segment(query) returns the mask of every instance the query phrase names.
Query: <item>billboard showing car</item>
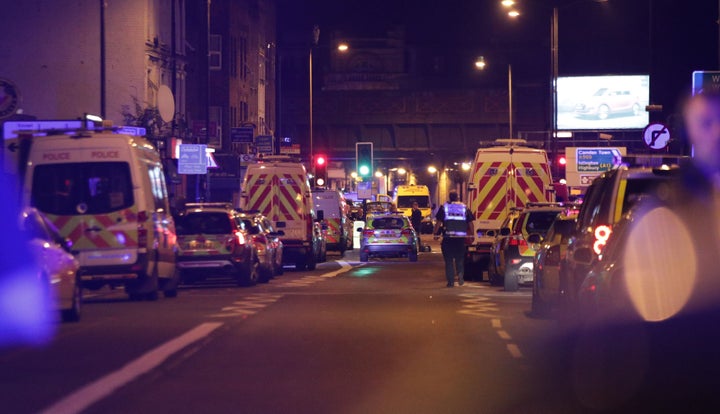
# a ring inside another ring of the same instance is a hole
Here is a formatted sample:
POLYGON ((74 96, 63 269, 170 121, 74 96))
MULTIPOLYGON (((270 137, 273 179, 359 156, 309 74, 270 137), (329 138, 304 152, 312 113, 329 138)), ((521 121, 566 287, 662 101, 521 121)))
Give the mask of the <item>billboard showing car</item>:
POLYGON ((557 85, 558 103, 557 116, 558 130, 589 130, 642 129, 648 124, 649 118, 645 108, 649 100, 649 75, 614 75, 612 76, 593 76, 559 77, 557 85))

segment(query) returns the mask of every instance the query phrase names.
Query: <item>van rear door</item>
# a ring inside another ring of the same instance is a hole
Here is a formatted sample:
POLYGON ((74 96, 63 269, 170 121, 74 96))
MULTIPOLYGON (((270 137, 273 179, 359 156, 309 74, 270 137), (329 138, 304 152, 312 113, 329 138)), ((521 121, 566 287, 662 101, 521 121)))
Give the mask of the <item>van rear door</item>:
POLYGON ((112 265, 134 263, 137 258, 138 235, 136 222, 138 211, 135 200, 130 165, 124 161, 96 162, 37 164, 33 168, 31 191, 31 204, 46 215, 59 230, 61 235, 73 241, 73 250, 79 251, 79 259, 82 266, 112 265))

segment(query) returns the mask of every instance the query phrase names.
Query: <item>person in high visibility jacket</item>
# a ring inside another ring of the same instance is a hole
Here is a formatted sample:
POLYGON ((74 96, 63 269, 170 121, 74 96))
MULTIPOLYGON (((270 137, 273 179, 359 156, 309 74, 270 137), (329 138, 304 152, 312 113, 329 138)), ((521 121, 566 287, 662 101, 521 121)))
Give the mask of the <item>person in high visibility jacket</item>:
POLYGON ((440 207, 436 215, 436 223, 433 234, 436 241, 442 235, 441 249, 445 263, 445 273, 447 281, 447 287, 453 287, 455 282, 455 277, 457 274, 459 286, 464 285, 464 271, 465 239, 472 236, 474 229, 473 223, 474 219, 473 215, 466 205, 459 201, 458 192, 452 191, 449 194, 449 202, 440 207))

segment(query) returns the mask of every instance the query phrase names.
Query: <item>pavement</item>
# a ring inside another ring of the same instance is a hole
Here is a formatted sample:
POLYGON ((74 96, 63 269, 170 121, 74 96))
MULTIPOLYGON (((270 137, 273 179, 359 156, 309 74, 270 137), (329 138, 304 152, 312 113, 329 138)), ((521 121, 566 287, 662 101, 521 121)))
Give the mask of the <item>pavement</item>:
POLYGON ((288 271, 266 284, 245 289, 221 282, 182 288, 178 298, 147 302, 129 302, 122 290, 89 292, 80 323, 60 325, 54 340, 43 346, 0 350, 0 404, 3 412, 105 413, 475 413, 584 412, 591 407, 575 396, 558 359, 558 341, 563 331, 556 321, 535 318, 528 314, 531 294, 529 286, 511 293, 481 282, 468 282, 462 287, 446 288, 439 245, 434 241, 432 253, 422 253, 417 264, 401 259, 383 259, 360 263, 354 250, 341 257, 331 256, 313 272, 288 271))

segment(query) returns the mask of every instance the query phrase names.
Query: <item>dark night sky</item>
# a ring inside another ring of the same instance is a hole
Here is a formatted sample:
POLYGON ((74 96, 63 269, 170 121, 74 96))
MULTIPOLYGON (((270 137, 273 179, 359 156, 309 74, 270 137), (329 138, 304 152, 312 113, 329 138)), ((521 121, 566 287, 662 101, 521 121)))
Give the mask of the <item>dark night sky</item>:
POLYGON ((715 70, 718 65, 718 0, 613 0, 600 4, 591 1, 563 0, 518 0, 521 15, 516 21, 507 18, 497 0, 363 0, 278 0, 279 8, 278 30, 280 39, 319 24, 327 42, 327 33, 336 30, 359 36, 381 35, 389 25, 402 25, 406 27, 408 43, 413 46, 453 48, 460 54, 469 54, 498 55, 496 60, 511 61, 521 81, 533 82, 547 79, 549 68, 549 30, 551 9, 554 4, 564 5, 560 12, 560 75, 628 73, 651 73, 652 101, 663 104, 669 109, 689 86, 691 71, 702 69, 715 70), (652 7, 652 19, 648 18, 652 7))

